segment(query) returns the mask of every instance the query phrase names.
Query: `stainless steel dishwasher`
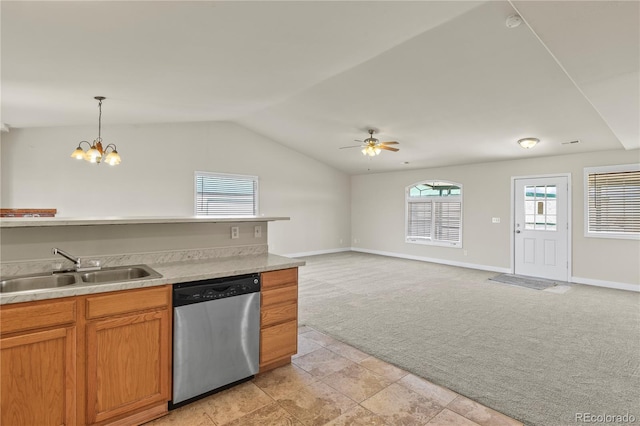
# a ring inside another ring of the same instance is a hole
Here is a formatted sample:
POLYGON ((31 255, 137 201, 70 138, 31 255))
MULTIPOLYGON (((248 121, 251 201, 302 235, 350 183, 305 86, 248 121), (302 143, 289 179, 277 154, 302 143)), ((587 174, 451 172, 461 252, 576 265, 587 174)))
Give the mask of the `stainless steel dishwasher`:
POLYGON ((260 279, 258 274, 175 284, 173 292, 174 315, 173 362, 173 393, 170 408, 177 407, 226 386, 251 377, 258 372, 259 356, 260 310, 260 279))

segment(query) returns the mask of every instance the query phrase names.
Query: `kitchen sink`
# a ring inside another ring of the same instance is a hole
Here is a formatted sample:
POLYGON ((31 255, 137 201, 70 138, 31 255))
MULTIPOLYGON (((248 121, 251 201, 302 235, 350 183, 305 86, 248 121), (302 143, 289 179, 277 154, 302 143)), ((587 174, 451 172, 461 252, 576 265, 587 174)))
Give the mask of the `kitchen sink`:
POLYGON ((59 274, 53 275, 51 274, 34 275, 19 277, 13 277, 0 280, 0 292, 4 293, 24 291, 40 289, 44 289, 60 287, 76 284, 78 282, 75 274, 59 274))
POLYGON ((124 282, 133 280, 159 278, 163 276, 146 265, 134 265, 130 266, 104 268, 100 270, 82 273, 80 275, 82 281, 86 283, 105 283, 124 282))
POLYGON ((20 292, 24 291, 55 288, 77 284, 91 284, 114 283, 157 278, 161 278, 163 276, 146 265, 129 265, 131 266, 111 267, 105 268, 89 272, 78 272, 38 274, 2 278, 0 281, 0 293, 20 292))

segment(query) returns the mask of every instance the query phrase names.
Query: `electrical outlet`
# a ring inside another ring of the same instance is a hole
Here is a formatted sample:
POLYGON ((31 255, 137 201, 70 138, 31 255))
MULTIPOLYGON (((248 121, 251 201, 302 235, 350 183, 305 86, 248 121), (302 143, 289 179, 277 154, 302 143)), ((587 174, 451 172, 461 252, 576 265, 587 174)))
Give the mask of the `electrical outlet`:
POLYGON ((238 239, 239 237, 239 227, 237 226, 232 226, 231 229, 231 239, 238 239))
POLYGON ((262 228, 260 225, 256 225, 255 227, 254 225, 254 238, 261 238, 262 236, 262 228))
POLYGON ((500 217, 493 217, 492 219, 492 223, 500 223, 501 219, 500 217))

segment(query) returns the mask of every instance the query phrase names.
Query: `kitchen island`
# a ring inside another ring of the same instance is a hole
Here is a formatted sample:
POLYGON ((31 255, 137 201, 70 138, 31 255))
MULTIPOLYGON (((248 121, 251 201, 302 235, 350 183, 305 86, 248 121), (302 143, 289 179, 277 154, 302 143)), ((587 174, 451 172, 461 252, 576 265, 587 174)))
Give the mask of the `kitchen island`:
POLYGON ((297 270, 304 262, 268 253, 267 240, 267 222, 286 218, 105 218, 96 220, 60 218, 3 219, 0 223, 2 235, 2 276, 32 274, 73 267, 73 262, 51 255, 51 247, 60 247, 86 260, 99 261, 103 268, 145 263, 161 274, 161 278, 130 280, 118 283, 80 283, 57 288, 0 294, 2 365, 2 424, 139 424, 166 414, 168 402, 171 398, 172 285, 183 282, 255 273, 261 273, 263 288, 260 328, 260 372, 288 363, 297 349, 297 270))

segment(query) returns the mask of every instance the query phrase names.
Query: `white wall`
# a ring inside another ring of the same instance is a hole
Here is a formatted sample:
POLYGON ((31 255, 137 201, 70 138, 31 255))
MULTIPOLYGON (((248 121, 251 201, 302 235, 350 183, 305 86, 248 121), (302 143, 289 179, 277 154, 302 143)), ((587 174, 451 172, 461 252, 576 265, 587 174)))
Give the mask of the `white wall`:
POLYGON ((194 171, 204 171, 258 175, 260 188, 260 214, 267 216, 288 216, 292 220, 269 223, 269 244, 271 252, 284 254, 337 249, 341 238, 347 247, 350 235, 350 181, 347 175, 233 123, 221 122, 201 122, 195 123, 131 125, 109 125, 102 130, 105 143, 116 143, 123 162, 116 168, 103 164, 98 166, 71 159, 70 155, 80 140, 93 140, 96 135, 96 127, 77 127, 14 129, 2 135, 1 149, 2 183, 1 206, 5 208, 58 208, 58 216, 72 217, 85 216, 193 216, 194 171))
POLYGON ((593 166, 636 163, 640 161, 640 150, 627 151, 612 151, 470 165, 357 176, 352 176, 352 245, 356 248, 377 252, 395 253, 402 256, 428 258, 447 263, 472 265, 491 270, 510 270, 510 252, 511 177, 518 176, 560 173, 570 173, 572 180, 572 242, 573 248, 572 257, 573 269, 571 273, 576 282, 595 284, 620 283, 630 285, 640 289, 640 241, 584 237, 583 167, 593 166), (405 187, 417 181, 439 179, 457 182, 463 184, 463 249, 412 244, 404 242, 405 187), (491 217, 501 217, 501 224, 491 224, 491 217))
POLYGON ((69 156, 79 140, 95 137, 96 127, 17 129, 2 134, 0 157, 2 169, 1 206, 7 208, 57 208, 60 216, 186 216, 193 215, 193 174, 195 170, 258 175, 260 179, 260 213, 270 216, 290 216, 291 221, 269 223, 269 247, 271 252, 285 254, 330 250, 350 246, 375 251, 427 258, 497 270, 510 269, 510 177, 539 174, 566 173, 572 174, 573 194, 572 276, 583 281, 623 283, 639 286, 640 278, 640 243, 636 240, 624 240, 585 238, 583 230, 583 167, 640 162, 640 151, 613 151, 481 164, 348 177, 342 173, 233 123, 207 122, 199 123, 107 126, 103 135, 106 142, 115 142, 124 160, 119 167, 97 166, 73 160, 69 156), (443 179, 462 183, 464 187, 464 214, 463 249, 417 245, 404 243, 404 187, 424 179, 443 179), (501 217, 501 224, 491 224, 491 217, 501 217))

